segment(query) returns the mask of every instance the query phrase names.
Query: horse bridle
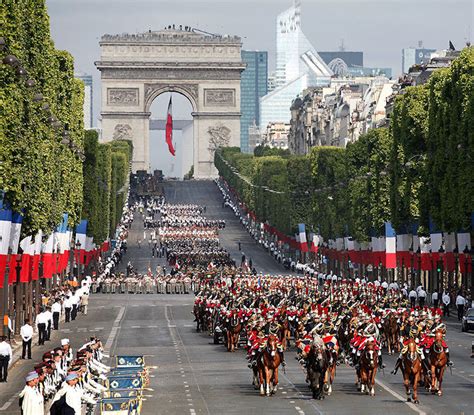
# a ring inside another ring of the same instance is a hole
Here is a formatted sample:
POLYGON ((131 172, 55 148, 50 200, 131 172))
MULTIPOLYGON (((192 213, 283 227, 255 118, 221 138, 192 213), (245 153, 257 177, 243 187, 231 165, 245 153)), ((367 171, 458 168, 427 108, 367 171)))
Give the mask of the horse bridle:
POLYGON ((432 348, 433 346, 433 351, 437 354, 438 354, 442 353, 444 349, 441 343, 439 342, 434 342, 432 348))

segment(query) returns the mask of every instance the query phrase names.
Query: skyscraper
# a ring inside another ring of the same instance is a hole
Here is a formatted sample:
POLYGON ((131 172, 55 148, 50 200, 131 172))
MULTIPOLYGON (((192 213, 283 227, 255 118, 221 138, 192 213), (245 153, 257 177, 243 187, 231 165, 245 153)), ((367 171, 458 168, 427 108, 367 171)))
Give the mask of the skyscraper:
POLYGON ((333 73, 319 55, 301 30, 301 0, 294 0, 293 6, 278 15, 276 26, 276 40, 277 46, 276 57, 275 90, 260 99, 261 114, 260 121, 260 130, 264 131, 269 122, 290 122, 290 107, 293 99, 306 88, 312 86, 328 85, 333 73))
POLYGON ((93 95, 92 97, 93 91, 93 80, 91 75, 80 73, 75 74, 75 78, 82 80, 84 84, 84 104, 83 108, 84 112, 84 129, 93 129, 93 109, 92 105, 93 95))
POLYGON ((260 121, 260 98, 267 94, 268 90, 268 53, 259 51, 249 51, 241 50, 242 61, 248 65, 242 73, 241 78, 241 134, 240 147, 242 152, 249 152, 249 129, 254 123, 258 125, 260 121))

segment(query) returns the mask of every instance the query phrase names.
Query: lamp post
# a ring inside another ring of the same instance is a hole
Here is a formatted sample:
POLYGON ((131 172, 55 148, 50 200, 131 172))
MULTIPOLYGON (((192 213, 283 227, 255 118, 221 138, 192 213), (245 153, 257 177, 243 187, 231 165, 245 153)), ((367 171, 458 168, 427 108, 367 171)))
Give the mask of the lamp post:
POLYGON ((80 251, 81 245, 80 241, 77 240, 75 244, 76 251, 78 251, 77 262, 75 266, 76 266, 76 275, 75 275, 78 281, 79 281, 80 269, 81 262, 80 259, 80 251))

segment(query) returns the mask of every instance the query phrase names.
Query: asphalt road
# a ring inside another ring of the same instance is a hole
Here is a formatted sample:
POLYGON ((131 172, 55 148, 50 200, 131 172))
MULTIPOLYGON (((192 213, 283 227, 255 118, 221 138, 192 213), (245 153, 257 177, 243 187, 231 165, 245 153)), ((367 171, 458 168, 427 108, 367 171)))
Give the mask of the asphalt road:
MULTIPOLYGON (((229 354, 222 345, 214 345, 206 334, 196 332, 192 314, 193 295, 124 294, 106 295, 98 294, 91 296, 89 315, 65 326, 68 331, 62 335, 69 337, 75 349, 92 333, 102 338, 111 356, 119 354, 145 354, 147 365, 152 366, 150 390, 147 391, 142 413, 147 415, 162 414, 190 415, 199 414, 225 415, 230 414, 395 414, 474 414, 474 372, 470 355, 470 349, 474 334, 460 332, 460 324, 449 321, 448 341, 455 366, 445 377, 443 397, 435 397, 421 390, 420 405, 406 404, 401 374, 394 376, 389 373, 395 362, 395 357, 383 355, 387 367, 385 374, 378 373, 375 398, 362 395, 356 391, 354 369, 344 366, 338 367, 332 395, 321 401, 312 400, 305 379, 305 375, 294 358, 295 354, 292 349, 286 353, 287 366, 286 373, 280 372, 280 388, 275 396, 261 398, 251 385, 251 373, 247 366, 243 349, 229 354)), ((206 216, 226 219, 227 225, 221 236, 222 243, 238 261, 241 255, 237 248, 237 241, 241 240, 245 254, 251 257, 260 272, 284 273, 283 269, 248 236, 228 208, 223 209, 217 187, 212 182, 192 181, 167 183, 164 188, 169 202, 186 202, 207 205, 206 216)), ((15 393, 22 389, 22 378, 31 366, 31 361, 23 361, 11 371, 9 384, 0 384, 0 414, 19 414, 15 393)), ((133 224, 129 240, 129 248, 123 264, 130 260, 140 270, 144 271, 150 266, 155 267, 164 260, 152 257, 146 243, 139 249, 136 243, 138 236, 143 234, 142 221, 138 218, 133 224)), ((58 343, 61 336, 55 332, 53 344, 58 343)), ((40 354, 38 349, 33 354, 34 359, 39 360, 40 354)))

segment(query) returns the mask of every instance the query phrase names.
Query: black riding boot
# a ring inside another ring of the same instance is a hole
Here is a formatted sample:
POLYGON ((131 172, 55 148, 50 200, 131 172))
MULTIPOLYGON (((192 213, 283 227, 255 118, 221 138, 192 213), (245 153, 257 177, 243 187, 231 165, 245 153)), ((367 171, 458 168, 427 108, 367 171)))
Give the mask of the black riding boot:
POLYGON ((446 352, 447 362, 447 366, 453 366, 453 362, 450 359, 449 352, 446 352))
POLYGON ((385 367, 384 363, 383 365, 382 355, 379 355, 378 362, 378 364, 379 368, 384 369, 385 367))
POLYGON ((430 375, 431 377, 431 369, 428 363, 427 358, 421 360, 423 368, 425 369, 429 377, 430 375))
POLYGON ((402 363, 402 358, 400 355, 398 358, 394 369, 391 373, 394 375, 396 375, 397 372, 400 367, 401 367, 402 363))
POLYGON ((280 351, 279 352, 282 366, 284 367, 286 366, 286 362, 284 358, 284 352, 280 351))

